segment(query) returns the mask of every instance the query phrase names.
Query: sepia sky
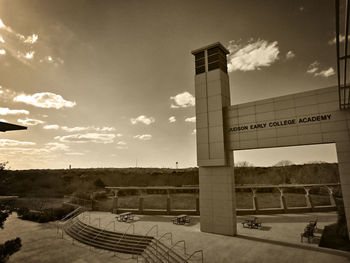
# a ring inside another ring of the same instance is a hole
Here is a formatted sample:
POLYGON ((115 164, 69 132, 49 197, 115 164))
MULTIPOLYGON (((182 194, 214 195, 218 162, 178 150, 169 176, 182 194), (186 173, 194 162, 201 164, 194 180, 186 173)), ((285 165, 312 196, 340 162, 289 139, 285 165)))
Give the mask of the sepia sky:
MULTIPOLYGON (((327 0, 263 0, 208 1, 190 0, 150 0, 144 1, 98 0, 0 0, 0 119, 26 126, 29 130, 0 133, 0 161, 8 161, 11 169, 54 168, 81 167, 128 167, 132 166, 153 167, 174 167, 177 160, 179 167, 196 166, 194 88, 194 61, 191 50, 219 41, 231 51, 228 60, 232 105, 240 103, 336 85, 335 68, 336 57, 334 40, 334 2, 327 0)), ((272 165, 285 158, 297 163, 316 161, 336 162, 334 146, 298 147, 292 150, 279 149, 240 152, 235 154, 236 161, 246 160, 256 165, 272 165)))

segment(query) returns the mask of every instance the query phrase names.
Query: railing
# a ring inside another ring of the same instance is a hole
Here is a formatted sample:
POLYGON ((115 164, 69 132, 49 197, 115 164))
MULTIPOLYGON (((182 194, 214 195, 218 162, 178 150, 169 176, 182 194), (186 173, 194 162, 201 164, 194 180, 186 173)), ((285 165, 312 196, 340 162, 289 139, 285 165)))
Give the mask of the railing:
MULTIPOLYGON (((78 219, 69 227, 71 227, 77 223, 78 221, 79 216, 83 216, 84 219, 85 217, 85 212, 82 212, 84 213, 78 215, 78 216, 71 218, 63 224, 61 229, 62 233, 62 239, 64 234, 64 230, 74 219, 78 219)), ((90 215, 89 213, 89 217, 90 218, 90 215)), ((91 220, 89 219, 89 221, 91 220)))
MULTIPOLYGON (((121 239, 122 241, 130 228, 131 226, 133 229, 133 234, 135 234, 135 228, 134 224, 130 224, 126 230, 124 231, 123 235, 117 242, 114 247, 116 247, 121 241, 121 239)), ((114 257, 115 255, 115 250, 114 252, 114 257)))
POLYGON ((204 262, 203 251, 204 250, 196 250, 198 251, 194 251, 186 260, 187 263, 195 254, 196 254, 200 253, 201 255, 201 262, 203 263, 204 262))
POLYGON ((77 208, 68 214, 60 220, 57 223, 57 235, 59 231, 59 224, 63 223, 68 217, 69 219, 66 223, 70 221, 73 218, 80 214, 80 209, 81 211, 82 207, 79 207, 77 208))
POLYGON ((166 232, 168 233, 164 233, 160 238, 156 239, 155 238, 156 250, 156 254, 158 254, 158 250, 159 244, 161 239, 167 235, 170 235, 170 245, 173 245, 172 233, 170 232, 166 232))
POLYGON ((179 243, 183 243, 184 245, 184 255, 188 254, 186 252, 186 245, 185 240, 179 240, 181 241, 177 241, 173 246, 169 248, 165 254, 167 254, 168 258, 168 262, 171 262, 169 261, 170 259, 170 252, 176 253, 174 251, 174 249, 177 245, 179 243))
MULTIPOLYGON (((97 234, 92 240, 92 242, 98 238, 96 237, 99 237, 106 229, 111 223, 114 223, 114 233, 115 231, 115 221, 113 220, 111 221, 97 234)), ((92 247, 91 245, 90 249, 90 251, 92 247)))
MULTIPOLYGON (((90 224, 86 224, 77 234, 78 235, 83 231, 90 226, 90 224)), ((95 218, 95 219, 91 221, 91 225, 92 223, 93 222, 97 220, 99 220, 99 226, 100 224, 100 218, 95 218)), ((74 244, 74 238, 72 238, 72 244, 74 244)), ((74 224, 77 222, 78 222, 77 220, 74 224)))

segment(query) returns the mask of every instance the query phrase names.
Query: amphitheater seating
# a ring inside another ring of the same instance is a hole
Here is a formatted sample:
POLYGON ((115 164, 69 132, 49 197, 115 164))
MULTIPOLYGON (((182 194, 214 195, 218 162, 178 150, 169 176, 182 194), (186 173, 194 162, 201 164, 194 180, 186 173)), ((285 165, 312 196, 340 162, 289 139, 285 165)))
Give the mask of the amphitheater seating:
POLYGON ((162 262, 182 263, 187 262, 183 257, 174 251, 169 249, 165 244, 150 236, 146 236, 114 232, 100 229, 84 223, 77 217, 64 227, 65 232, 74 239, 84 244, 97 248, 121 253, 137 255, 142 260, 149 263, 162 262))

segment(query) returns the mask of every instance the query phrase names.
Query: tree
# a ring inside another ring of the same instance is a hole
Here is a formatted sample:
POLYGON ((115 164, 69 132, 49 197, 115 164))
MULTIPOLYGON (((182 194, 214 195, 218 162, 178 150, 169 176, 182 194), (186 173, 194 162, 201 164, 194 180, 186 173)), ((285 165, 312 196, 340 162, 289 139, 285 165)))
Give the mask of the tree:
MULTIPOLYGON (((16 239, 6 241, 4 244, 0 244, 0 263, 2 263, 6 262, 9 258, 9 256, 16 252, 20 250, 21 244, 21 239, 17 237, 16 239)), ((3 228, 3 225, 8 216, 12 213, 12 209, 3 205, 0 205, 0 228, 3 228)))
POLYGON ((105 185, 103 181, 99 178, 94 181, 94 186, 97 188, 105 188, 105 185))
POLYGON ((234 166, 237 167, 252 167, 254 166, 250 163, 246 161, 242 161, 235 163, 234 166))
POLYGON ((290 166, 295 164, 291 161, 289 160, 282 160, 280 161, 273 166, 279 167, 290 166))

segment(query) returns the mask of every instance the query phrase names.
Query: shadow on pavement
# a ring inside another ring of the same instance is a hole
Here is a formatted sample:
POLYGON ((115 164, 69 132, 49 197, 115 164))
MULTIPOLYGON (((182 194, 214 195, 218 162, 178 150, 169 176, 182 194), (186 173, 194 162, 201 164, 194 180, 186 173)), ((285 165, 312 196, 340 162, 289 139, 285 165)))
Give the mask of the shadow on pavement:
POLYGON ((323 248, 311 246, 304 245, 302 244, 290 243, 282 241, 272 240, 254 237, 241 235, 237 235, 236 238, 239 238, 258 242, 262 242, 276 245, 294 248, 302 249, 311 251, 315 251, 324 253, 329 254, 340 256, 350 259, 350 253, 342 251, 323 248))

